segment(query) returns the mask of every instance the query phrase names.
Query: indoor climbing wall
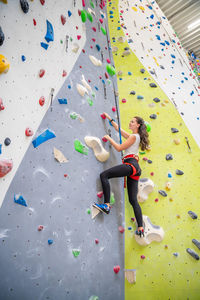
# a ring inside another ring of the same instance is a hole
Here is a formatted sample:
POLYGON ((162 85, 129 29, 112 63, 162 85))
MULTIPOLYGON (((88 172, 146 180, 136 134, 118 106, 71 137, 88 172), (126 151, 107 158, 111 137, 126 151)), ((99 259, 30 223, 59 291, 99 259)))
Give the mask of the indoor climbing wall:
MULTIPOLYGON (((0 198, 0 207, 7 190, 26 151, 31 142, 31 137, 25 134, 26 129, 29 128, 35 133, 41 121, 51 104, 52 97, 56 97, 55 96, 71 71, 86 41, 85 24, 83 24, 77 10, 82 8, 81 1, 75 1, 69 0, 66 6, 66 1, 60 1, 58 6, 56 1, 29 1, 29 9, 25 14, 20 5, 20 1, 9 1, 5 4, 0 1, 0 31, 3 33, 4 39, 2 43, 0 42, 0 54, 7 59, 10 66, 9 70, 6 74, 0 73, 0 98, 2 99, 4 110, 0 110, 1 129, 0 132, 0 155, 5 158, 13 160, 13 166, 12 171, 5 177, 1 179, 0 198), (47 29, 47 20, 53 27, 52 35, 49 40, 48 34, 51 34, 49 25, 47 29), (10 141, 9 145, 4 144, 7 137, 10 141)), ((2 36, 0 32, 0 40, 2 36)))
POLYGON ((5 109, 0 111, 2 118, 9 118, 9 111, 14 111, 15 126, 8 123, 1 138, 2 150, 0 157, 2 175, 1 184, 12 174, 13 170, 3 168, 3 160, 13 157, 13 169, 19 163, 18 168, 6 194, 0 210, 0 251, 1 255, 0 270, 0 299, 68 299, 72 300, 81 299, 123 299, 124 291, 124 260, 123 235, 117 228, 123 224, 123 179, 112 179, 112 209, 109 216, 100 213, 93 219, 91 207, 94 202, 103 202, 99 174, 107 168, 120 163, 120 154, 115 151, 102 139, 105 134, 109 134, 118 140, 118 136, 108 122, 102 118, 104 110, 116 119, 116 83, 115 70, 110 63, 113 59, 109 43, 105 2, 94 1, 63 1, 62 7, 57 8, 55 1, 51 4, 44 1, 29 2, 29 12, 21 12, 19 3, 12 6, 12 2, 8 1, 8 5, 1 3, 4 19, 10 22, 9 27, 13 28, 17 24, 21 36, 17 44, 6 32, 6 27, 1 24, 5 39, 1 49, 10 61, 10 68, 6 74, 0 74, 0 79, 3 85, 9 87, 4 89, 3 101, 5 109), (96 147, 86 146, 86 135, 97 142, 96 147), (19 158, 28 147, 22 161, 14 160, 13 155, 14 148, 19 158), (8 146, 4 146, 4 137, 9 137, 11 142, 8 146), (47 50, 40 46, 40 41, 50 46, 47 50), (107 161, 100 162, 102 151, 106 156, 107 161), (71 68, 62 61, 63 57, 72 64, 71 68), (69 74, 63 80, 63 69, 69 74), (48 96, 53 86, 55 90, 53 95, 48 96), (20 61, 22 54, 26 57, 25 62, 20 61), (42 94, 45 98, 45 104, 41 107, 43 103, 42 94), (15 142, 14 135, 21 140, 15 142), (22 107, 27 100, 26 110, 22 107), (28 125, 27 136, 25 136, 25 130, 28 125), (12 9, 14 18, 10 18, 12 9), (43 68, 46 74, 39 72, 43 68), (87 43, 83 44, 84 35, 87 43), (18 148, 23 148, 20 155, 18 148), (69 36, 66 42, 65 38, 67 33, 69 36), (36 25, 33 21, 34 16, 36 25))
MULTIPOLYGON (((131 118, 138 115, 144 118, 150 130, 149 134, 151 147, 149 151, 140 152, 140 164, 142 171, 141 177, 153 181, 154 189, 141 203, 143 215, 148 217, 151 222, 147 221, 146 236, 151 236, 145 246, 141 245, 143 238, 137 242, 134 234, 136 226, 132 209, 128 201, 127 193, 125 189, 125 270, 129 270, 136 277, 125 279, 125 299, 198 299, 200 290, 199 285, 199 256, 200 252, 199 233, 199 204, 200 160, 198 124, 199 102, 196 80, 189 73, 189 65, 183 52, 178 46, 177 37, 173 37, 173 30, 169 29, 170 37, 163 35, 167 20, 161 19, 164 24, 159 23, 154 11, 159 11, 156 2, 140 1, 117 1, 110 1, 107 8, 108 13, 110 36, 118 83, 121 124, 122 128, 126 130, 131 118), (129 18, 132 23, 131 30, 128 23, 129 18), (182 94, 182 98, 180 103, 178 96, 182 94), (165 45, 160 45, 161 41, 165 45), (189 111, 191 123, 189 121, 189 111)), ((167 30, 171 27, 167 24, 167 30)))

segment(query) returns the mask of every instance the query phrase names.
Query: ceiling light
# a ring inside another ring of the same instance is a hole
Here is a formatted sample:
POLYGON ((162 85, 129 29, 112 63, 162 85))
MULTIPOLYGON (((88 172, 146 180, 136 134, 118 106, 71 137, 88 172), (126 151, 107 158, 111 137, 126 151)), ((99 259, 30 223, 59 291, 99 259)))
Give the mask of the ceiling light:
POLYGON ((188 29, 191 29, 197 27, 199 24, 200 26, 200 19, 198 19, 198 20, 194 22, 188 26, 188 29))

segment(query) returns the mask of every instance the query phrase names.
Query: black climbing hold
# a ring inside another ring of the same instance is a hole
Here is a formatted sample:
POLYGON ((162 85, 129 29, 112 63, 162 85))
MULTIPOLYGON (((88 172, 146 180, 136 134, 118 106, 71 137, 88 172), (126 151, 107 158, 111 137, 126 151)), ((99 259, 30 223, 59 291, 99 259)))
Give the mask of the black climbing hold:
POLYGON ((156 119, 157 117, 157 115, 155 114, 151 114, 150 117, 152 119, 156 119))
POLYGON ((180 131, 179 130, 175 128, 171 128, 172 133, 176 133, 180 131))
POLYGON ((166 156, 166 160, 173 160, 173 158, 172 154, 167 154, 166 156))
POLYGON ((197 253, 193 250, 189 248, 186 249, 186 250, 191 256, 197 260, 199 260, 199 257, 197 253))
POLYGON ((150 165, 152 162, 152 160, 147 160, 147 161, 150 165))
POLYGON ((23 12, 26 13, 29 11, 29 5, 27 1, 25 0, 20 0, 20 4, 23 12))
POLYGON ((149 83, 150 87, 155 88, 158 86, 154 83, 150 83, 150 85, 149 83))
POLYGON ((131 95, 135 95, 137 93, 135 91, 131 91, 130 94, 131 95))
POLYGON ((3 45, 3 44, 5 37, 1 27, 0 25, 0 46, 3 45))
POLYGON ((149 72, 153 75, 155 74, 155 72, 150 70, 149 72))
POLYGON ((159 98, 154 98, 153 101, 157 103, 161 101, 159 98))
POLYGON ((162 69, 165 69, 164 66, 160 65, 161 70, 162 69))
POLYGON ((200 250, 200 242, 198 240, 194 239, 192 239, 192 242, 196 245, 199 250, 200 250))
POLYGON ((141 74, 142 73, 145 73, 145 69, 140 69, 141 74))
POLYGON ((158 192, 164 197, 167 197, 167 193, 163 190, 159 190, 158 192))
POLYGON ((196 215, 197 214, 192 211, 188 211, 188 213, 192 219, 197 219, 199 217, 196 215))
POLYGON ((133 43, 133 40, 132 39, 128 39, 128 43, 133 43))
POLYGON ((124 50, 129 50, 129 47, 125 47, 124 50))
POLYGON ((10 138, 7 137, 4 141, 4 143, 6 146, 10 145, 11 141, 10 138))
POLYGON ((176 171, 177 176, 178 175, 183 175, 184 173, 184 172, 178 169, 176 171))

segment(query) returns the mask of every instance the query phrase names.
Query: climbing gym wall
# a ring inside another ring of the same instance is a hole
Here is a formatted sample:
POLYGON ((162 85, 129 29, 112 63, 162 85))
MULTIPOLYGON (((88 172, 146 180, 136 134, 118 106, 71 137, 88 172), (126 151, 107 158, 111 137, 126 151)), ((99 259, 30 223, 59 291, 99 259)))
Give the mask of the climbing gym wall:
POLYGON ((0 155, 1 169, 1 197, 2 205, 0 211, 0 251, 1 255, 0 270, 0 299, 75 299, 124 299, 124 260, 123 235, 117 228, 123 224, 123 180, 117 179, 112 180, 112 210, 109 216, 95 213, 91 208, 93 202, 103 202, 99 174, 109 167, 120 163, 120 154, 115 152, 102 138, 106 133, 119 140, 112 126, 102 118, 105 111, 116 119, 116 82, 115 71, 111 64, 113 59, 109 41, 105 3, 92 1, 58 1, 35 1, 22 1, 29 4, 29 10, 23 13, 19 1, 10 1, 6 4, 0 3, 1 25, 5 38, 0 50, 10 63, 9 72, 0 74, 1 87, 1 97, 4 109, 0 111, 2 126, 0 141, 2 146, 0 155), (11 143, 3 144, 6 138, 10 139, 11 143), (22 55, 26 58, 23 62, 22 55))
POLYGON ((144 218, 145 238, 140 239, 135 234, 136 225, 132 209, 128 201, 127 193, 125 189, 125 268, 127 279, 125 279, 125 299, 199 299, 199 252, 200 247, 199 238, 199 184, 200 180, 199 121, 199 85, 176 36, 165 17, 159 9, 155 1, 119 1, 109 1, 107 9, 111 42, 118 83, 121 123, 122 129, 127 129, 130 119, 134 116, 138 115, 143 117, 149 130, 150 146, 149 151, 140 152, 140 164, 142 172, 138 197, 140 202, 144 218), (142 186, 143 193, 139 193, 142 186))

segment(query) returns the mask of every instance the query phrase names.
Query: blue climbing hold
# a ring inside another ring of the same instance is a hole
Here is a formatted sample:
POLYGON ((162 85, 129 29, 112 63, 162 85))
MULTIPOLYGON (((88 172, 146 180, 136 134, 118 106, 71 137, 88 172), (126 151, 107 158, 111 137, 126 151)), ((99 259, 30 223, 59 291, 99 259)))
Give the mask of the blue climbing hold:
POLYGON ((68 85, 68 89, 71 89, 71 85, 68 85))
POLYGON ((157 23, 156 21, 156 25, 161 25, 161 22, 158 21, 157 23))
MULTIPOLYGON (((113 126, 111 121, 109 121, 110 126, 113 126)), ((115 122, 114 118, 113 121, 115 122)))
POLYGON ((138 95, 137 98, 139 100, 144 99, 144 97, 140 95, 138 95))
POLYGON ((46 19, 47 25, 47 32, 45 38, 45 39, 47 42, 54 41, 54 32, 52 24, 47 20, 46 19))
POLYGON ((27 59, 26 58, 23 54, 21 57, 21 58, 23 62, 27 59))
POLYGON ((168 46, 169 45, 171 44, 169 42, 165 40, 165 42, 168 46))
POLYGON ((172 173, 169 172, 168 174, 168 178, 172 178, 172 173))
POLYGON ((101 48, 97 43, 96 47, 99 52, 101 49, 101 48))
POLYGON ((2 152, 2 144, 0 144, 0 155, 2 152))
POLYGON ((165 46, 165 43, 161 42, 160 44, 164 46, 165 46))
POLYGON ((102 79, 102 83, 105 84, 105 80, 102 79))
POLYGON ((191 97, 194 93, 194 91, 193 91, 190 93, 191 97))
POLYGON ((154 17, 153 13, 150 17, 152 20, 154 17))
POLYGON ((51 239, 49 239, 48 242, 49 245, 53 244, 53 240, 51 239))
POLYGON ((34 147, 35 148, 46 141, 55 137, 57 136, 50 130, 48 129, 41 134, 34 140, 33 139, 32 143, 34 147))
POLYGON ((121 27, 117 27, 117 30, 121 30, 121 27))
POLYGON ((175 55, 171 54, 172 59, 173 58, 176 58, 175 55))
POLYGON ((71 17, 72 13, 72 12, 68 10, 68 16, 71 17))
POLYGON ((46 51, 48 49, 49 45, 46 43, 41 42, 41 47, 43 47, 46 51))
POLYGON ((98 87, 95 86, 95 88, 98 92, 98 87))
POLYGON ((67 104, 67 99, 65 98, 62 99, 61 97, 59 100, 58 98, 58 102, 61 104, 67 104))
POLYGON ((156 35, 157 39, 160 40, 161 40, 160 36, 158 35, 156 35))
POLYGON ((176 63, 174 62, 176 61, 172 60, 172 64, 176 63))
POLYGON ((16 203, 27 207, 27 204, 25 199, 20 195, 14 195, 14 202, 16 203))
POLYGON ((132 72, 128 72, 128 75, 132 75, 132 72))

